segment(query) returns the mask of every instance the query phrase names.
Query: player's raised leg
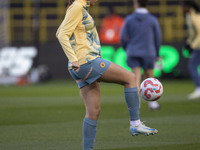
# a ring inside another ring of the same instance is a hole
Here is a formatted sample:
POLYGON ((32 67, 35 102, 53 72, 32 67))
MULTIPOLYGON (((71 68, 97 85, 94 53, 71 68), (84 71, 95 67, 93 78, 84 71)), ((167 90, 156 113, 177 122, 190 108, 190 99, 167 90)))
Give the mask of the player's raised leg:
POLYGON ((155 129, 152 129, 148 127, 146 127, 141 121, 140 123, 139 111, 140 113, 139 102, 139 98, 137 86, 136 81, 136 76, 131 72, 130 72, 118 65, 113 63, 111 63, 110 67, 106 70, 100 79, 101 81, 106 82, 112 83, 116 83, 120 84, 124 86, 124 92, 127 105, 129 113, 130 119, 130 133, 133 135, 143 134, 148 135, 153 134, 159 132, 155 129))

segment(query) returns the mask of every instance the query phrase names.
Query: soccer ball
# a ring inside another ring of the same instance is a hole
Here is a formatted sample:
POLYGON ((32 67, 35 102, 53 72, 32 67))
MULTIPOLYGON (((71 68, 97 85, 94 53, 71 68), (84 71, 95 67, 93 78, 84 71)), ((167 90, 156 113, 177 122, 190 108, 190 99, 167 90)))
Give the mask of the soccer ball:
POLYGON ((140 88, 140 93, 143 98, 148 101, 155 101, 159 99, 163 93, 163 87, 161 83, 158 79, 152 78, 148 78, 146 79, 141 83, 140 88))

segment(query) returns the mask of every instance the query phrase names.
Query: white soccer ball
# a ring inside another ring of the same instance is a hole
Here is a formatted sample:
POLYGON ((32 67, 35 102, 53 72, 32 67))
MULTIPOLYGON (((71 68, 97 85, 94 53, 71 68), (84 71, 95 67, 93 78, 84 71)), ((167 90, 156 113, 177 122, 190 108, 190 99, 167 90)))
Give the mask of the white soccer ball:
POLYGON ((155 101, 159 99, 163 93, 163 87, 161 83, 158 79, 154 78, 148 78, 146 79, 141 83, 140 88, 140 93, 143 98, 148 101, 155 101))

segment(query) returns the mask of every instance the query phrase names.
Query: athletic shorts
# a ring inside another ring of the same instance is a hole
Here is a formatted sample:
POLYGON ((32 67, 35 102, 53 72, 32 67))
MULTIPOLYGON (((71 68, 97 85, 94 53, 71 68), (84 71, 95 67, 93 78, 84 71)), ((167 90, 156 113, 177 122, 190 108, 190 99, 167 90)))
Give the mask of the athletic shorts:
POLYGON ((149 69, 153 69, 154 67, 154 65, 156 58, 153 58, 149 57, 151 58, 139 57, 128 57, 127 59, 127 63, 130 68, 140 67, 144 69, 145 70, 149 69))
POLYGON ((79 88, 81 88, 87 85, 92 83, 101 77, 103 74, 109 67, 111 63, 111 62, 101 58, 97 58, 87 63, 80 66, 80 70, 77 72, 72 69, 69 69, 69 72, 72 77, 77 83, 79 88))

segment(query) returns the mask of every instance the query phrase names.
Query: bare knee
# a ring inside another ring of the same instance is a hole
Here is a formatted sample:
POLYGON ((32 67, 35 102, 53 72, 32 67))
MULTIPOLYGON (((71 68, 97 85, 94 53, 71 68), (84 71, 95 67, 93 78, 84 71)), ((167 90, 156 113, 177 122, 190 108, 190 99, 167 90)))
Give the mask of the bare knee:
POLYGON ((136 87, 137 86, 136 79, 136 75, 134 73, 130 72, 129 72, 128 76, 127 74, 126 82, 124 86, 126 87, 124 88, 129 88, 136 87))
POLYGON ((99 106, 97 106, 94 108, 87 109, 86 107, 86 117, 93 120, 98 120, 101 110, 101 107, 99 106))

